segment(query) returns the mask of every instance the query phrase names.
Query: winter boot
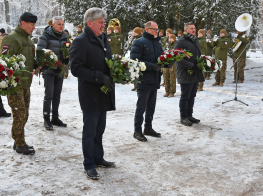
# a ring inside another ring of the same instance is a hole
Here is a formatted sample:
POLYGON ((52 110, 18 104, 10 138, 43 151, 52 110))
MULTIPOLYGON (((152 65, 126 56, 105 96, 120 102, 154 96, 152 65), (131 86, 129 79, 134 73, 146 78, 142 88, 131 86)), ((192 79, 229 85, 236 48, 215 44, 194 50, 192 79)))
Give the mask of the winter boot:
POLYGON ((166 97, 170 96, 169 95, 169 93, 167 93, 163 96, 166 97))
MULTIPOLYGON (((29 148, 34 149, 34 147, 32 146, 28 146, 30 145, 24 144, 29 148)), ((14 141, 13 150, 16 150, 16 145, 14 141)))
POLYGON ((194 124, 190 121, 189 120, 188 118, 183 118, 185 119, 181 119, 181 124, 185 125, 186 126, 191 126, 194 124))
POLYGON ((22 153, 24 155, 31 155, 35 154, 35 152, 34 148, 29 148, 29 146, 27 145, 23 145, 25 146, 16 146, 16 152, 18 153, 22 153))
POLYGON ((134 133, 133 137, 139 141, 146 142, 147 140, 147 138, 140 132, 134 132, 134 133))
POLYGON ((146 129, 145 127, 143 134, 146 135, 156 137, 161 137, 161 134, 156 132, 152 129, 146 129))
POLYGON ((170 93, 169 96, 170 97, 174 97, 174 94, 170 93))
POLYGON ((203 88, 199 88, 196 90, 200 91, 203 91, 203 88))
POLYGON ((50 121, 50 117, 48 115, 44 115, 44 125, 47 131, 48 130, 53 130, 53 127, 50 121))
POLYGON ((58 117, 56 118, 54 118, 52 117, 51 123, 54 125, 61 127, 67 127, 67 124, 63 123, 58 117))
POLYGON ((220 82, 219 86, 222 87, 224 86, 224 83, 220 82))
POLYGON ((187 118, 189 119, 188 120, 191 122, 196 124, 200 122, 200 120, 195 118, 191 116, 187 118))
POLYGON ((85 170, 85 172, 88 178, 95 180, 98 180, 99 178, 99 174, 97 172, 95 168, 87 170, 85 170))
POLYGON ((219 84, 219 82, 215 82, 212 86, 218 86, 219 84))

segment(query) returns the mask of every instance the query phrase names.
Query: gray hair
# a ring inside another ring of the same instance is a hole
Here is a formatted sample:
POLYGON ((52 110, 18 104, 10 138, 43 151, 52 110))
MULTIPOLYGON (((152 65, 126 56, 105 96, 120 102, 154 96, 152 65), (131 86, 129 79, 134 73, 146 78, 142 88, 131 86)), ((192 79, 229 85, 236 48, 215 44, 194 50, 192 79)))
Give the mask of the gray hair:
POLYGON ((188 29, 190 25, 196 25, 192 22, 189 22, 184 24, 184 29, 188 29))
POLYGON ((85 12, 84 17, 84 21, 83 19, 84 25, 85 26, 87 26, 87 21, 94 21, 99 18, 103 18, 105 19, 107 18, 107 14, 105 10, 104 10, 100 8, 94 7, 89 9, 85 12))
POLYGON ((54 16, 52 19, 52 24, 56 24, 54 23, 58 20, 62 20, 64 19, 60 16, 54 16))

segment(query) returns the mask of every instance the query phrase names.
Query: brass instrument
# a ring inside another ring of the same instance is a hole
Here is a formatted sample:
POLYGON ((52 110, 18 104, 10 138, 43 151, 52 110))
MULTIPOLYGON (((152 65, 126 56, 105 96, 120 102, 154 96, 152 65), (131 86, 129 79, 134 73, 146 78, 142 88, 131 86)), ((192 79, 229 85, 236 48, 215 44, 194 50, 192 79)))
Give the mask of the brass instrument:
MULTIPOLYGON (((242 37, 244 38, 249 35, 251 24, 252 26, 252 16, 250 14, 246 13, 245 13, 241 15, 237 18, 237 19, 235 23, 235 27, 237 31, 241 32, 245 32, 246 30, 246 32, 242 37)), ((242 43, 243 42, 238 39, 236 39, 234 44, 233 47, 233 52, 234 52, 239 48, 242 43)))
POLYGON ((121 23, 120 22, 117 18, 114 18, 110 20, 108 24, 108 27, 112 27, 115 28, 117 26, 121 27, 121 23))

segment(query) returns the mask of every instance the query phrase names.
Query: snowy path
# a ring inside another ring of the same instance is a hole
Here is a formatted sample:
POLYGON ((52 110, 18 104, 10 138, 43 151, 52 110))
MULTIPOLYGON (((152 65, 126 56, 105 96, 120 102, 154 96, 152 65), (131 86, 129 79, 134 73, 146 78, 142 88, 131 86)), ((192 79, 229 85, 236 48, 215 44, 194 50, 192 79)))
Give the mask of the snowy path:
MULTIPOLYGON (((32 156, 25 156, 15 153, 12 148, 11 128, 12 118, 0 118, 0 196, 15 195, 75 195, 134 195, 153 196, 157 195, 182 196, 197 196, 201 195, 214 196, 238 195, 243 196, 256 196, 263 195, 263 114, 262 110, 263 106, 263 64, 262 59, 249 59, 245 74, 245 83, 238 85, 238 99, 250 105, 247 106, 235 101, 221 105, 223 101, 234 99, 233 70, 229 71, 232 62, 228 63, 227 79, 224 87, 211 87, 214 82, 213 77, 205 82, 204 91, 198 93, 194 110, 194 116, 201 119, 201 123, 190 127, 182 126, 179 122, 178 106, 181 86, 177 85, 177 92, 175 98, 163 98, 164 86, 158 92, 157 104, 153 124, 155 130, 162 133, 162 138, 147 137, 149 142, 143 143, 139 142, 133 138, 133 120, 137 97, 136 93, 131 91, 132 85, 116 85, 116 94, 117 110, 108 113, 106 130, 104 137, 105 159, 116 162, 117 168, 113 169, 98 169, 101 179, 97 181, 88 180, 83 171, 81 142, 82 130, 82 114, 79 106, 77 90, 77 79, 71 75, 64 82, 60 111, 61 119, 68 124, 68 128, 61 128, 55 127, 54 131, 46 131, 43 126, 42 111, 43 91, 43 80, 39 86, 35 76, 31 91, 30 117, 26 127, 26 142, 36 148, 36 154, 32 156)), ((3 100, 6 110, 10 111, 4 96, 3 100)))

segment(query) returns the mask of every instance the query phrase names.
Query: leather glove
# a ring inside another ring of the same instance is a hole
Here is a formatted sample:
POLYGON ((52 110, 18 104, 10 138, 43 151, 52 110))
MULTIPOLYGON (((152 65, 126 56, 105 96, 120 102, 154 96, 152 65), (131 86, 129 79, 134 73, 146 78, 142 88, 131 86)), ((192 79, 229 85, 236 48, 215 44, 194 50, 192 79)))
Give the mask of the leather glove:
POLYGON ((169 64, 165 64, 164 67, 165 68, 170 68, 175 64, 176 60, 172 60, 169 64))
POLYGON ((161 70, 161 66, 160 66, 156 64, 152 64, 152 70, 155 71, 160 71, 161 70))
POLYGON ((103 78, 102 83, 106 86, 107 86, 109 90, 113 90, 114 89, 114 85, 113 81, 110 76, 106 75, 103 75, 103 78))

